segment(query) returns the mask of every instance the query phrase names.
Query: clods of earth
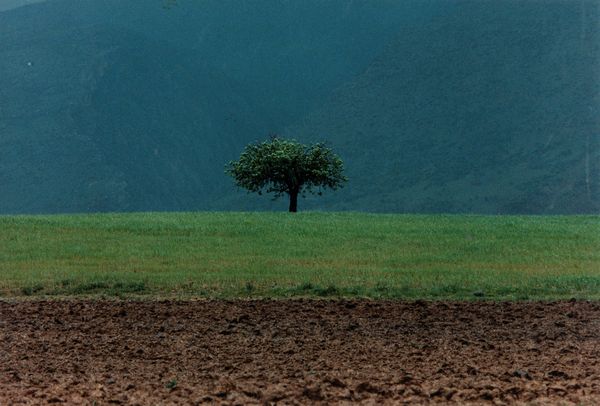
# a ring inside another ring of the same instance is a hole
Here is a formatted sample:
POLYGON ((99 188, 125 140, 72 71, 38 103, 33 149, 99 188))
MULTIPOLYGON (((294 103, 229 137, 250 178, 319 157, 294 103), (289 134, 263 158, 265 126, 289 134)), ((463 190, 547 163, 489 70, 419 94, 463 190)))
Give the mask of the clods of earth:
POLYGON ((0 405, 65 403, 70 404, 250 404, 381 403, 536 404, 600 404, 600 303, 583 301, 494 303, 490 302, 405 302, 361 300, 197 301, 65 301, 0 301, 0 405))

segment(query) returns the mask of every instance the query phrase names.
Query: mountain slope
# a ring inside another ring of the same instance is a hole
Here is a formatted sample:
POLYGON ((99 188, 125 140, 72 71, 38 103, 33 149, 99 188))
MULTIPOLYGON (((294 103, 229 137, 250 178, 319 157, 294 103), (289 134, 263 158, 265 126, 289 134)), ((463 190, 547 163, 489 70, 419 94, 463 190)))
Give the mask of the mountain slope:
POLYGON ((0 0, 0 12, 20 7, 46 0, 0 0))
POLYGON ((302 125, 291 128, 287 133, 310 139, 328 137, 345 160, 351 181, 345 191, 321 203, 327 208, 414 212, 552 213, 598 213, 600 209, 600 3, 596 1, 568 2, 559 1, 527 2, 516 1, 488 2, 469 1, 460 3, 453 14, 446 16, 427 26, 402 30, 394 42, 358 77, 335 92, 326 107, 313 113, 302 125))
POLYGON ((304 140, 329 140, 347 165, 350 182, 344 190, 300 203, 300 208, 412 212, 542 213, 599 213, 600 209, 600 1, 433 1, 357 0, 256 1, 238 0, 178 1, 179 6, 165 9, 163 0, 52 0, 0 13, 0 213, 224 209, 247 210, 285 207, 285 202, 277 203, 236 190, 223 172, 224 163, 238 155, 245 144, 287 127, 286 134, 304 140))
POLYGON ((3 47, 0 56, 0 71, 5 72, 4 83, 17 83, 20 91, 9 93, 10 87, 0 87, 0 113, 2 117, 0 132, 0 184, 5 191, 0 202, 0 212, 37 212, 180 209, 196 208, 215 187, 214 167, 222 168, 225 151, 233 143, 232 136, 243 131, 258 132, 257 120, 250 112, 242 97, 236 95, 234 84, 225 77, 196 64, 183 53, 114 27, 93 26, 80 29, 64 29, 21 37, 11 48, 3 47))
POLYGON ((246 143, 280 129, 319 104, 329 91, 364 68, 401 24, 417 24, 431 12, 433 2, 412 1, 403 3, 387 0, 374 7, 371 1, 309 0, 305 2, 269 1, 179 1, 177 7, 165 9, 163 0, 54 0, 0 13, 0 213, 147 210, 235 209, 269 207, 262 199, 246 199, 223 174, 224 163, 236 156, 246 143))

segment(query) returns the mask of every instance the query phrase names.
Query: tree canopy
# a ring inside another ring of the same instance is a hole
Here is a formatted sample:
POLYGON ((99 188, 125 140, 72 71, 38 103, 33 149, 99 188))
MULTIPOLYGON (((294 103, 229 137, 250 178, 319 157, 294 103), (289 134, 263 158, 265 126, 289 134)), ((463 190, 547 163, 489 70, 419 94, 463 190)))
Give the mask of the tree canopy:
POLYGON ((296 212, 298 195, 304 196, 306 192, 321 195, 324 188, 335 190, 341 187, 347 180, 343 173, 343 162, 334 152, 323 143, 305 145, 293 140, 288 140, 274 135, 269 140, 248 144, 238 160, 229 162, 226 168, 226 172, 233 177, 236 185, 246 189, 250 192, 263 193, 274 193, 274 199, 286 194, 290 197, 289 212, 296 212))

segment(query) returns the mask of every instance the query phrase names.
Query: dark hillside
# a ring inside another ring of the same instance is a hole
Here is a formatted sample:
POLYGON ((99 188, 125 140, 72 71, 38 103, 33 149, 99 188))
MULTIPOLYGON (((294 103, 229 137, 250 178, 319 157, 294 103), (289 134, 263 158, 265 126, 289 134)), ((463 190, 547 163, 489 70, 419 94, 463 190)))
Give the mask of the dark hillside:
POLYGON ((375 7, 371 1, 348 2, 344 0, 291 2, 281 1, 178 1, 179 6, 164 9, 164 1, 130 0, 53 0, 0 13, 0 213, 129 210, 189 210, 193 209, 265 207, 263 200, 252 200, 249 207, 243 193, 237 193, 223 173, 224 164, 236 156, 245 144, 296 121, 320 104, 330 91, 363 70, 403 24, 417 24, 431 14, 433 2, 406 2, 384 1, 375 7))
POLYGON ((453 13, 425 27, 404 29, 364 73, 335 92, 325 107, 311 115, 304 125, 290 129, 289 134, 327 135, 346 161, 351 182, 346 190, 327 201, 326 207, 338 209, 426 212, 541 213, 600 212, 600 3, 596 1, 514 1, 490 2, 470 1, 461 3, 453 13))
POLYGON ((0 12, 24 6, 42 1, 46 1, 44 0, 0 0, 0 12))
POLYGON ((238 155, 246 143, 288 127, 287 134, 303 139, 328 139, 346 162, 350 181, 347 188, 318 200, 309 200, 300 208, 427 212, 573 213, 600 212, 600 54, 599 1, 483 1, 309 0, 303 1, 179 0, 176 7, 164 8, 164 0, 53 0, 0 12, 0 213, 220 209, 244 210, 286 207, 236 190, 223 173, 224 163, 238 155))
POLYGON ((0 58, 0 69, 4 74, 2 82, 17 85, 0 87, 1 136, 0 141, 0 183, 5 192, 0 200, 0 212, 50 212, 73 211, 140 210, 166 208, 191 209, 208 196, 214 186, 214 170, 221 167, 226 151, 240 142, 231 138, 234 134, 260 131, 259 120, 251 114, 244 100, 236 95, 235 85, 221 74, 210 71, 169 47, 110 26, 93 26, 22 35, 10 47, 3 46, 0 58))

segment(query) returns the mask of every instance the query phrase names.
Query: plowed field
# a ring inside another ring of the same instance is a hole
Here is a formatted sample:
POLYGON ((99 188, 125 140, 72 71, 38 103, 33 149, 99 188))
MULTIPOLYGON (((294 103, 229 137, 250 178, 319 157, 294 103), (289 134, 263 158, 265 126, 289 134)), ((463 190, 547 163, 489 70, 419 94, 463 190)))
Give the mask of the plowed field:
POLYGON ((287 300, 283 301, 208 301, 170 302, 66 301, 0 302, 0 404, 120 404, 269 403, 347 403, 351 402, 384 403, 414 402, 503 403, 600 404, 600 302, 511 303, 475 303, 287 300))

